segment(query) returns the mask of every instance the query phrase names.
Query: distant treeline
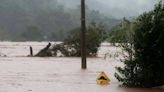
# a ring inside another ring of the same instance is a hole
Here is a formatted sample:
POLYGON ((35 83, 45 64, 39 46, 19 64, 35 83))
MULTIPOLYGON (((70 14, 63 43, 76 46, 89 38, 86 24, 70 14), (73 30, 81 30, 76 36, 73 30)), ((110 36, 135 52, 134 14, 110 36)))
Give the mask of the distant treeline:
MULTIPOLYGON (((78 6, 75 8, 69 9, 67 8, 56 0, 0 0, 0 40, 2 41, 6 40, 13 41, 60 41, 67 37, 70 31, 74 30, 80 26, 80 7, 78 6)), ((110 29, 114 26, 119 23, 120 20, 108 17, 107 17, 96 10, 90 10, 88 7, 86 10, 87 24, 93 21, 97 23, 102 23, 104 26, 106 31, 110 31, 110 29)))

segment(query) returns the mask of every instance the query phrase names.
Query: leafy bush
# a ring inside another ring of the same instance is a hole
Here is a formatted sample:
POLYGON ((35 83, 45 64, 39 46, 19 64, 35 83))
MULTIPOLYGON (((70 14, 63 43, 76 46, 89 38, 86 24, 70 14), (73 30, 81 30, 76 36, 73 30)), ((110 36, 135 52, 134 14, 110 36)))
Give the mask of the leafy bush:
MULTIPOLYGON (((106 39, 106 33, 103 26, 101 24, 97 24, 93 22, 94 23, 91 23, 88 27, 87 31, 86 32, 86 52, 87 56, 96 56, 96 54, 101 43, 103 41, 106 39)), ((81 55, 80 42, 80 29, 78 28, 74 30, 70 33, 70 34, 64 41, 63 43, 59 45, 55 45, 53 48, 53 51, 56 51, 57 49, 65 56, 79 56, 81 55)))
POLYGON ((115 75, 118 80, 122 82, 124 86, 135 87, 152 87, 162 85, 164 84, 164 59, 164 14, 164 6, 161 1, 160 3, 156 5, 154 10, 147 13, 145 13, 138 17, 138 18, 136 21, 134 32, 132 47, 131 51, 135 51, 134 52, 132 55, 132 59, 128 58, 123 61, 125 65, 123 68, 117 67, 118 72, 115 75))

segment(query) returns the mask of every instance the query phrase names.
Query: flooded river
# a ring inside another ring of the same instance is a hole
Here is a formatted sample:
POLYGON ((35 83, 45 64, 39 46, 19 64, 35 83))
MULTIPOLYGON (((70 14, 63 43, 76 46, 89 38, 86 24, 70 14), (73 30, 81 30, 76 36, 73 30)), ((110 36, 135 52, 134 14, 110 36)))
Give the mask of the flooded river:
POLYGON ((118 66, 122 66, 122 62, 121 64, 118 59, 123 58, 119 55, 114 54, 116 53, 120 53, 122 52, 119 48, 113 47, 108 44, 103 44, 101 48, 99 49, 97 58, 88 58, 87 60, 87 64, 88 68, 86 70, 82 70, 81 67, 81 59, 76 57, 48 57, 44 58, 34 57, 25 57, 30 54, 29 53, 29 46, 32 46, 34 50, 34 54, 35 54, 41 49, 45 47, 48 43, 49 42, 0 42, 0 51, 1 55, 0 60, 0 92, 164 92, 164 90, 158 89, 139 89, 121 88, 117 86, 120 84, 115 78, 114 75, 115 69, 114 67, 118 66), (97 84, 96 82, 96 78, 99 74, 102 70, 103 71, 108 75, 111 80, 110 84, 102 86, 97 84), (110 56, 108 54, 106 58, 104 58, 105 54, 110 52, 110 56))

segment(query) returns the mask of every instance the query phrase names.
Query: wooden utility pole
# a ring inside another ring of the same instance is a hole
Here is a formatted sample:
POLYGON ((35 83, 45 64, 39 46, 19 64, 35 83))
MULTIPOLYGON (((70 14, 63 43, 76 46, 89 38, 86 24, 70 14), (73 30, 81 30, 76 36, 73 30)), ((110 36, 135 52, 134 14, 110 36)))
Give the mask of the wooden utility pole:
POLYGON ((86 69, 87 68, 86 57, 86 42, 85 39, 86 41, 85 34, 86 28, 85 15, 85 0, 81 0, 81 51, 82 65, 82 69, 86 69))

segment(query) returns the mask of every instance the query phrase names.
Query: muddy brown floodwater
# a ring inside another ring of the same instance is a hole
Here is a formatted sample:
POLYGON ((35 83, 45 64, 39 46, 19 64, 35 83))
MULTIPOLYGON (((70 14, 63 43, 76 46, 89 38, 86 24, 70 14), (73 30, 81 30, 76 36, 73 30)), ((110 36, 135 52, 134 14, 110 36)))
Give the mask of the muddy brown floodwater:
POLYGON ((0 92, 164 92, 164 90, 160 89, 149 89, 127 88, 121 88, 117 86, 120 84, 115 78, 114 75, 116 66, 122 66, 124 65, 118 61, 122 57, 118 55, 115 55, 115 52, 120 54, 121 50, 117 48, 110 46, 102 46, 99 50, 98 54, 99 58, 88 58, 87 61, 88 67, 86 70, 82 70, 81 67, 81 60, 80 58, 72 57, 49 57, 45 58, 33 57, 26 57, 29 53, 29 46, 32 46, 34 49, 34 53, 36 53, 42 48, 47 45, 48 42, 41 42, 43 43, 35 42, 0 42, 0 53, 5 55, 6 53, 7 57, 0 57, 0 92), (106 85, 103 86, 96 83, 96 79, 101 71, 104 71, 108 76, 111 80, 110 84, 106 85), (108 52, 110 52, 110 55, 104 59, 104 54, 108 52), (113 57, 116 56, 118 57, 113 57))

